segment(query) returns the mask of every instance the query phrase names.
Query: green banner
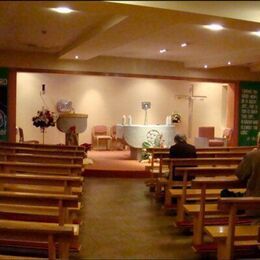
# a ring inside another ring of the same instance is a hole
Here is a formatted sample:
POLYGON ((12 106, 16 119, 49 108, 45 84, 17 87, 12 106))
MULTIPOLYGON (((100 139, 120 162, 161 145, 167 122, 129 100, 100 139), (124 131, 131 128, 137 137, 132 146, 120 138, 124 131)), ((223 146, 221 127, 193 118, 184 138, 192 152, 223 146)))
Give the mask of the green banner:
POLYGON ((8 133, 7 124, 8 120, 7 113, 8 109, 7 108, 8 88, 8 69, 6 68, 0 68, 0 141, 7 141, 8 139, 8 133))
POLYGON ((240 82, 240 99, 239 106, 240 104, 239 113, 239 146, 245 146, 256 145, 258 132, 260 127, 260 82, 240 82))

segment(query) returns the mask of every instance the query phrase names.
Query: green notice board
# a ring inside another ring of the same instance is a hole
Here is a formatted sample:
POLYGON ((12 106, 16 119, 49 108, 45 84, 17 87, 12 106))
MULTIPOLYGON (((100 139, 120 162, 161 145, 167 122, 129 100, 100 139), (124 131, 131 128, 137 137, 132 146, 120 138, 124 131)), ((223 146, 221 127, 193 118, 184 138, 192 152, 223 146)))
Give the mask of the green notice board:
POLYGON ((260 82, 240 82, 240 89, 241 93, 239 102, 240 106, 239 111, 239 146, 245 146, 256 145, 256 140, 260 125, 260 82))
POLYGON ((8 69, 6 68, 0 68, 0 141, 6 141, 8 140, 7 121, 7 104, 8 86, 8 69))

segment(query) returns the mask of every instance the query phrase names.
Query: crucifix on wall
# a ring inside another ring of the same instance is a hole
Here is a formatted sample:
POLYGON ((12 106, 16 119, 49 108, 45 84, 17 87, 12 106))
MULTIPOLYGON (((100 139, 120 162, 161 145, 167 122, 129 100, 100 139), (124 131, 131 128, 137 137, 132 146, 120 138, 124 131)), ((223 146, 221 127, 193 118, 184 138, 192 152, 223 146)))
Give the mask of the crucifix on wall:
POLYGON ((204 101, 203 100, 208 97, 206 96, 202 96, 194 95, 194 87, 192 84, 191 87, 189 89, 189 95, 176 95, 176 98, 181 99, 189 100, 188 101, 189 110, 188 113, 189 113, 188 118, 188 137, 190 138, 192 134, 192 130, 193 112, 193 101, 196 100, 200 100, 204 101))

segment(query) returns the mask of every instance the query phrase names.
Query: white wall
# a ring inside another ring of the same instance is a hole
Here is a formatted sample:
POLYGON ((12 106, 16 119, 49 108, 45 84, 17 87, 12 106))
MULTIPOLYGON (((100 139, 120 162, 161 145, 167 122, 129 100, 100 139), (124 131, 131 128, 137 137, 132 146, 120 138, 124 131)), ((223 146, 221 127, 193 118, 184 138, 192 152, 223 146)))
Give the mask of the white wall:
MULTIPOLYGON (((193 83, 181 80, 166 80, 118 77, 92 76, 76 75, 33 73, 18 73, 17 78, 17 126, 21 126, 24 130, 25 135, 25 139, 37 139, 41 142, 41 137, 40 130, 32 125, 32 118, 43 105, 40 94, 42 84, 46 84, 46 92, 44 99, 49 109, 56 112, 56 102, 61 99, 71 100, 76 113, 88 113, 88 127, 86 131, 80 135, 80 143, 87 142, 91 142, 91 129, 93 125, 102 124, 109 126, 120 123, 123 114, 127 115, 131 113, 134 124, 142 124, 144 121, 144 112, 141 108, 141 101, 149 101, 153 104, 151 110, 148 110, 148 124, 164 124, 166 116, 173 112, 177 112, 181 114, 183 119, 181 124, 177 126, 177 131, 181 133, 187 134, 188 130, 188 101, 184 99, 177 99, 175 95, 188 95, 191 84, 194 84, 194 94, 199 95, 207 95, 207 100, 194 102, 194 112, 192 130, 192 138, 197 135, 197 130, 199 126, 208 125, 214 125, 216 128, 216 134, 220 134, 221 128, 222 84, 210 83, 193 83)), ((47 129, 45 137, 45 143, 64 143, 64 134, 58 131, 55 126, 47 129)))
POLYGON ((194 114, 193 119, 192 136, 198 136, 198 126, 215 126, 215 137, 221 137, 223 130, 226 126, 224 125, 223 118, 223 113, 225 113, 226 115, 225 106, 223 106, 223 102, 226 102, 226 96, 223 95, 223 84, 209 83, 193 83, 195 91, 194 90, 194 95, 201 96, 206 96, 206 98, 202 100, 194 100, 193 113, 194 114))

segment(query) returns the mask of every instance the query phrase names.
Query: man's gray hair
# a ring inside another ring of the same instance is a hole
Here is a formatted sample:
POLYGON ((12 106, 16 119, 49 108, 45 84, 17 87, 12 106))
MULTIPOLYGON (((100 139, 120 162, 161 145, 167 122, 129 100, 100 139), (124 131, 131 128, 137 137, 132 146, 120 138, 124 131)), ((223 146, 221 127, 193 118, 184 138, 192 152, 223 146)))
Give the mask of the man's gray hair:
POLYGON ((175 135, 174 140, 175 143, 186 143, 187 138, 186 135, 182 135, 179 134, 175 135))

